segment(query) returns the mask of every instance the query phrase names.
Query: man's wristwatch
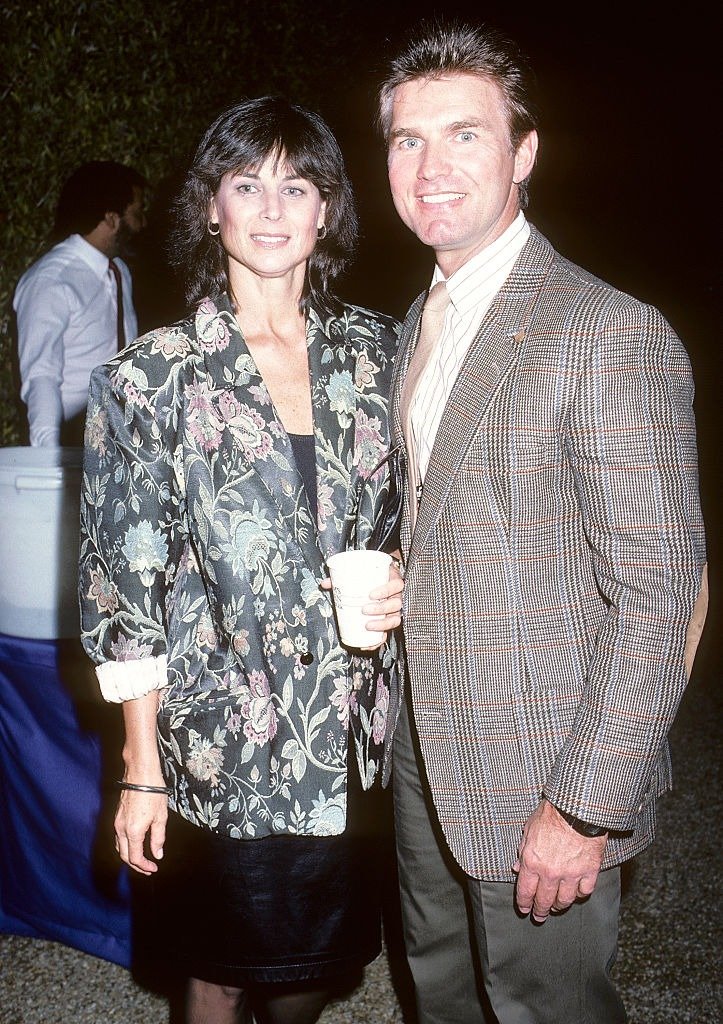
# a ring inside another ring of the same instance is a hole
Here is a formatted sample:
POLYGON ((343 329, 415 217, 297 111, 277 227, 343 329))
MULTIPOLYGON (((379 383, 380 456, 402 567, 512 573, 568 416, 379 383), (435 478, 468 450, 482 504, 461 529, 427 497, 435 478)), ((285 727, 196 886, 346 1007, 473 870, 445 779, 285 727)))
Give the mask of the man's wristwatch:
POLYGON ((596 838, 607 834, 610 830, 603 826, 596 825, 586 822, 563 810, 553 805, 558 814, 579 834, 587 838, 596 838))

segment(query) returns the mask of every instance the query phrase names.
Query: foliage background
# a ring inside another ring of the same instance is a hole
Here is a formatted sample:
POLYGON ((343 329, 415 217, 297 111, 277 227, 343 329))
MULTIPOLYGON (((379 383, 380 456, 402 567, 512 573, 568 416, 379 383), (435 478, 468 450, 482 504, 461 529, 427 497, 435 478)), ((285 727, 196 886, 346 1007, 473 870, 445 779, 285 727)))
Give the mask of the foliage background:
POLYGON ((358 261, 341 289, 354 301, 401 315, 428 275, 431 261, 397 220, 389 200, 383 156, 372 126, 376 68, 409 22, 439 12, 487 19, 522 42, 540 77, 543 118, 542 150, 533 182, 530 216, 562 252, 620 287, 658 305, 687 344, 697 377, 704 492, 711 507, 720 469, 711 439, 717 434, 721 263, 713 182, 719 171, 711 156, 716 129, 710 106, 719 83, 716 35, 709 11, 693 3, 665 14, 654 4, 516 3, 493 0, 418 0, 413 4, 388 0, 163 0, 0 0, 0 257, 0 446, 23 442, 24 409, 18 403, 11 298, 17 278, 44 249, 60 184, 79 163, 92 158, 113 158, 136 166, 155 186, 157 200, 145 265, 133 276, 143 329, 180 313, 178 293, 163 267, 163 206, 197 138, 216 113, 242 96, 277 91, 321 111, 339 137, 355 187, 364 234, 358 261))
POLYGON ((0 9, 0 105, 3 173, 0 177, 0 224, 3 235, 3 256, 0 279, 0 445, 16 443, 21 434, 13 369, 12 292, 19 276, 44 249, 60 185, 75 167, 88 159, 115 159, 133 166, 156 185, 181 167, 194 143, 215 114, 241 96, 279 90, 310 106, 320 106, 329 81, 339 78, 345 64, 345 5, 322 0, 311 5, 287 0, 272 2, 194 2, 171 0, 149 5, 147 0, 4 0, 0 9), (315 52, 319 18, 324 22, 324 59, 309 61, 305 55, 315 52))

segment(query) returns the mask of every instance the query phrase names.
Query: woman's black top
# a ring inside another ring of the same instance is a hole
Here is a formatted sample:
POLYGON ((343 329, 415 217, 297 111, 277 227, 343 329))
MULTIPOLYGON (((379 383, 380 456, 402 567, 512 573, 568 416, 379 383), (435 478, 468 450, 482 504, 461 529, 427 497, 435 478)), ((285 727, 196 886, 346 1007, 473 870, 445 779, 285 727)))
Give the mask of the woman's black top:
POLYGON ((318 511, 315 446, 314 434, 294 434, 290 433, 289 437, 292 447, 296 464, 303 481, 308 498, 313 521, 316 522, 318 511))

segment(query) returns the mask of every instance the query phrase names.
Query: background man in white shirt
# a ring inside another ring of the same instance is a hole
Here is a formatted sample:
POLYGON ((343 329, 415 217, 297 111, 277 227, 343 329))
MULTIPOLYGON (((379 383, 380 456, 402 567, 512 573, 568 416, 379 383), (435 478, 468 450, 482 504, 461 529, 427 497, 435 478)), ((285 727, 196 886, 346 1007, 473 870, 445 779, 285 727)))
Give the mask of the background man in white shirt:
POLYGON ((390 66, 379 97, 392 197, 401 219, 436 255, 432 287, 412 304, 402 331, 390 404, 393 442, 405 446, 410 479, 400 533, 405 566, 404 632, 407 669, 402 692, 391 695, 385 757, 387 778, 393 744, 394 805, 404 932, 421 1024, 481 1024, 485 1018, 478 977, 500 1024, 622 1024, 626 1015, 609 973, 616 955, 621 865, 653 839, 656 798, 671 786, 667 736, 689 673, 707 602, 704 532, 698 496, 691 368, 681 344, 659 312, 609 286, 559 255, 522 213, 538 147, 529 69, 512 42, 477 26, 437 23, 420 27, 390 66))
POLYGON ((121 257, 129 251, 133 238, 145 227, 144 200, 145 179, 135 170, 112 161, 93 161, 78 168, 65 183, 59 198, 52 238, 59 242, 32 265, 20 279, 15 293, 21 397, 27 406, 30 444, 34 446, 81 445, 90 372, 137 336, 137 327, 129 268, 121 257))

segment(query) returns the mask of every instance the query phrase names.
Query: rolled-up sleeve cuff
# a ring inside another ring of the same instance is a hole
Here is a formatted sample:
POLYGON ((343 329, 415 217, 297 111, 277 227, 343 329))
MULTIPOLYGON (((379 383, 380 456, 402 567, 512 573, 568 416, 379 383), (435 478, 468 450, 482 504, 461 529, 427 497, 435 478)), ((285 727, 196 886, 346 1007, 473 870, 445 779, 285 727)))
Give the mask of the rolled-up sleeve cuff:
POLYGON ((165 654, 157 657, 121 662, 107 662, 96 666, 96 673, 103 698, 109 702, 120 703, 142 697, 154 690, 165 688, 168 684, 167 677, 167 659, 165 654))

